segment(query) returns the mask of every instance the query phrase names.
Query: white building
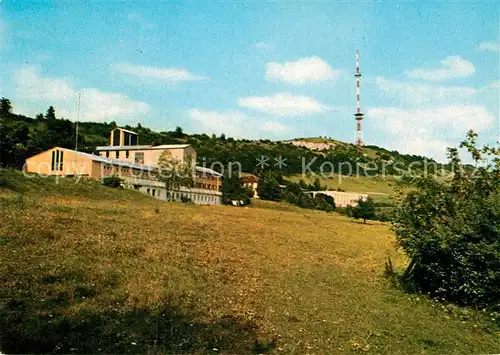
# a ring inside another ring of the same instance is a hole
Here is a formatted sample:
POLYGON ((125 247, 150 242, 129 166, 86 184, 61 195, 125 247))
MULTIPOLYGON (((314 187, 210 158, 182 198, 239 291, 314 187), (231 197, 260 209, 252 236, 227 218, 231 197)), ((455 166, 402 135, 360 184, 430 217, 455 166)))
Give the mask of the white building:
POLYGON ((353 206, 353 207, 357 205, 360 198, 364 201, 366 201, 369 195, 363 194, 350 192, 330 191, 309 191, 304 193, 312 194, 313 198, 316 194, 322 194, 327 195, 333 197, 336 207, 342 207, 353 206))

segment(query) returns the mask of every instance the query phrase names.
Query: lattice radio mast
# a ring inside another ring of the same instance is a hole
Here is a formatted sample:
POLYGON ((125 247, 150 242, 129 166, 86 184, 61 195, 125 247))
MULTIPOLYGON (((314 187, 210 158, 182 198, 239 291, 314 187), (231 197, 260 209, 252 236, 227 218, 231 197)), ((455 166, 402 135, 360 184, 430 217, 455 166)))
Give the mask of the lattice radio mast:
POLYGON ((364 117, 364 115, 361 111, 360 100, 360 79, 361 75, 359 67, 359 50, 356 50, 356 73, 355 75, 357 87, 356 93, 357 91, 357 109, 355 114, 354 115, 356 120, 357 126, 357 131, 356 144, 360 149, 363 145, 362 134, 362 121, 364 117))

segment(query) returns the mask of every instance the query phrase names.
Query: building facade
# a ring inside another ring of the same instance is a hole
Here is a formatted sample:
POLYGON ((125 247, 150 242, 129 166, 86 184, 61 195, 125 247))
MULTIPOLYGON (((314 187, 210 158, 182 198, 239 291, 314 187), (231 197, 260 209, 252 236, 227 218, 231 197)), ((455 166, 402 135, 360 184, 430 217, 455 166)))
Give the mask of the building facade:
POLYGON ((173 159, 180 161, 190 161, 192 165, 192 173, 194 184, 193 188, 182 188, 173 193, 172 199, 176 201, 188 199, 197 204, 221 204, 221 174, 211 169, 196 166, 196 150, 188 144, 150 146, 152 145, 138 145, 139 136, 134 132, 120 128, 115 128, 110 135, 110 146, 97 147, 98 155, 90 154, 59 147, 55 147, 31 157, 26 160, 25 171, 29 173, 71 177, 79 176, 97 179, 102 179, 108 176, 118 176, 124 181, 124 185, 148 194, 154 197, 165 199, 169 198, 162 182, 158 181, 155 173, 160 155, 165 152, 173 159))
POLYGON ((258 189, 259 177, 253 174, 247 173, 243 173, 243 171, 240 175, 240 180, 242 181, 242 185, 247 189, 251 189, 254 193, 253 197, 255 198, 259 198, 257 190, 258 189))
POLYGON ((357 205, 360 198, 365 202, 369 196, 367 194, 363 194, 350 192, 328 191, 309 191, 304 193, 312 194, 313 198, 316 194, 322 194, 327 195, 333 197, 336 207, 358 206, 357 205))
POLYGON ((135 146, 139 144, 138 135, 137 133, 123 128, 117 127, 110 132, 110 146, 135 146))
POLYGON ((152 174, 153 169, 148 166, 105 158, 95 155, 76 151, 60 147, 53 148, 26 159, 24 170, 29 173, 33 173, 41 175, 52 175, 66 177, 75 177, 77 176, 98 179, 108 176, 116 175, 125 178, 149 179, 152 174))

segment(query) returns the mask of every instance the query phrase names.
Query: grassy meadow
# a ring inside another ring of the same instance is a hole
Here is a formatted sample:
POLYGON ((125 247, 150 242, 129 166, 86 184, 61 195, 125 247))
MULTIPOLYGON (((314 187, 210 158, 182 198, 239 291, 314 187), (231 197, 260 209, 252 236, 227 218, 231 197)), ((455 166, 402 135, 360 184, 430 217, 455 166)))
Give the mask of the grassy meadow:
POLYGON ((303 180, 308 184, 313 184, 314 180, 319 177, 322 186, 326 186, 330 190, 335 190, 339 188, 347 192, 366 193, 377 203, 388 205, 392 205, 394 203, 392 197, 396 193, 395 188, 398 183, 397 179, 390 175, 383 177, 348 176, 337 174, 329 174, 329 176, 304 176, 299 174, 284 177, 288 180, 295 182, 303 180))
POLYGON ((19 173, 2 171, 0 177, 0 350, 5 353, 233 353, 333 354, 337 353, 444 354, 495 353, 500 349, 498 324, 486 313, 439 303, 421 295, 407 294, 393 285, 384 274, 386 260, 390 258, 395 268, 403 268, 407 261, 396 249, 389 225, 377 222, 362 224, 339 215, 268 202, 260 202, 251 207, 203 206, 158 201, 133 191, 106 188, 93 181, 74 181, 36 178, 26 179, 19 173))
MULTIPOLYGON (((329 175, 322 178, 318 175, 320 178, 321 184, 327 186, 329 190, 334 190, 338 188, 342 189, 348 192, 353 192, 373 194, 375 195, 380 194, 385 194, 389 195, 394 192, 394 188, 397 184, 397 182, 393 176, 379 177, 352 176, 348 176, 336 174, 327 174, 329 175)), ((294 175, 292 176, 287 176, 286 179, 296 182, 302 179, 308 184, 312 184, 317 176, 310 176, 294 175)))

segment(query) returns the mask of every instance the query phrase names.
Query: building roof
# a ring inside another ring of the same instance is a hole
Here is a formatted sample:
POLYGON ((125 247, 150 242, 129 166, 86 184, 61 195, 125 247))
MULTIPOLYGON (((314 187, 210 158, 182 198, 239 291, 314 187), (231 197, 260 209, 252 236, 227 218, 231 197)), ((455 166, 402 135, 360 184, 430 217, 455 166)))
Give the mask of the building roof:
POLYGON ((136 135, 137 135, 139 134, 135 132, 130 130, 125 129, 120 127, 117 127, 112 130, 113 131, 117 129, 122 130, 122 131, 136 135))
POLYGON ((240 175, 240 179, 244 182, 257 182, 261 179, 257 176, 252 174, 245 173, 241 173, 240 175))
POLYGON ((221 177, 223 175, 216 171, 205 167, 197 166, 196 167, 196 171, 201 172, 205 174, 209 174, 221 177))
MULTIPOLYGON (((157 168, 152 166, 142 164, 134 163, 127 161, 112 159, 96 155, 83 152, 79 152, 66 148, 58 147, 54 147, 48 150, 48 151, 56 149, 69 152, 76 153, 78 157, 83 157, 99 162, 107 164, 129 167, 142 170, 149 171, 153 171, 157 168)), ((207 167, 196 166, 196 171, 201 172, 205 174, 210 174, 219 177, 223 175, 213 169, 205 168, 207 167)), ((40 153, 35 155, 35 156, 46 152, 47 151, 40 153)), ((28 159, 32 158, 33 156, 29 158, 28 159)))
POLYGON ((184 149, 191 146, 190 144, 172 144, 170 145, 162 145, 154 146, 150 149, 184 149))
POLYGON ((258 177, 254 174, 245 172, 241 172, 240 175, 240 177, 258 177))
POLYGON ((185 149, 192 146, 189 144, 173 144, 171 145, 160 145, 156 146, 148 145, 124 146, 100 146, 96 147, 96 151, 106 151, 127 150, 156 150, 171 149, 169 150, 176 149, 185 149))
POLYGON ((115 165, 134 168, 136 169, 148 171, 153 171, 154 169, 153 167, 146 165, 119 160, 107 158, 92 154, 81 152, 77 152, 74 150, 59 147, 55 147, 51 149, 57 149, 70 152, 76 153, 80 157, 85 157, 98 162, 115 165))
POLYGON ((153 146, 149 145, 137 145, 133 146, 98 146, 96 147, 96 151, 106 151, 125 150, 144 150, 149 149, 153 146))
POLYGON ((368 193, 362 193, 345 191, 329 190, 313 191, 303 190, 304 193, 309 194, 323 194, 330 195, 349 196, 357 196, 368 197, 368 193))

